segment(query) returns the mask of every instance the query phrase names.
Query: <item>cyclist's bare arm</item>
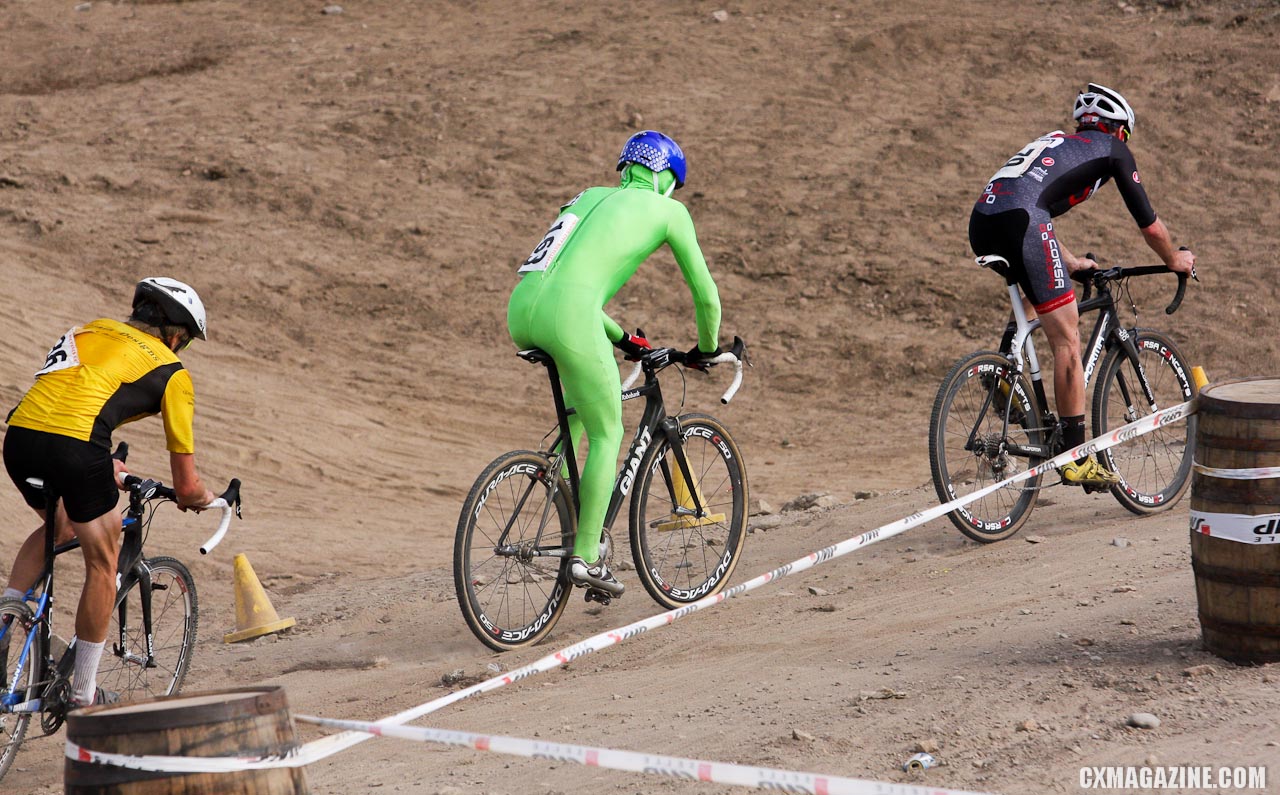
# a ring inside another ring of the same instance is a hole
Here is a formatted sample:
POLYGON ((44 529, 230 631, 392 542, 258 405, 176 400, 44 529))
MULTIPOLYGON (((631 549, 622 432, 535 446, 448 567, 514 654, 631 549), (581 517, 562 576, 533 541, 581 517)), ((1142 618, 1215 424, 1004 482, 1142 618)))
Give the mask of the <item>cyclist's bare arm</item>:
MULTIPOLYGON (((1064 263, 1068 269, 1068 273, 1074 273, 1081 270, 1085 270, 1096 267, 1096 263, 1092 260, 1086 257, 1077 257, 1069 251, 1059 237, 1057 244, 1064 263)), ((1029 305, 1029 301, 1024 300, 1024 305, 1029 305)))
POLYGON ((213 502, 215 495, 205 486, 196 469, 193 453, 170 453, 171 472, 178 505, 183 510, 191 509, 202 510, 213 502))
POLYGON ((1175 249, 1169 233, 1163 221, 1158 218, 1150 225, 1141 229, 1144 239, 1148 245, 1172 271, 1190 275, 1193 271, 1196 263, 1196 256, 1188 249, 1175 249))

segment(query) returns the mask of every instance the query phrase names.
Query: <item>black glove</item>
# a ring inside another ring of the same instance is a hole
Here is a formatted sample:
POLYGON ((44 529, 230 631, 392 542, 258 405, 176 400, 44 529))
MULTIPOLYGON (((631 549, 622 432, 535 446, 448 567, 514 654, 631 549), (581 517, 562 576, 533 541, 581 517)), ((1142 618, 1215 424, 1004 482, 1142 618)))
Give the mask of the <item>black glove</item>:
POLYGON ((622 339, 612 344, 624 353, 624 358, 629 361, 638 361, 647 352, 652 350, 652 346, 638 328, 636 336, 623 331, 622 339))
POLYGON ((721 353, 719 346, 713 352, 705 352, 700 349, 698 345, 696 345, 685 354, 685 366, 705 372, 712 365, 706 360, 713 359, 721 353))

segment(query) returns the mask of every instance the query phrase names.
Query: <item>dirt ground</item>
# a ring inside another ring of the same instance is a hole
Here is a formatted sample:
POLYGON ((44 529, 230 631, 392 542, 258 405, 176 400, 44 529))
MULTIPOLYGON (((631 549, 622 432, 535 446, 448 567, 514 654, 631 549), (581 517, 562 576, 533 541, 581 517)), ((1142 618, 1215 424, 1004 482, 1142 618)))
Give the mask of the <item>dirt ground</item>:
MULTIPOLYGON (((562 202, 589 185, 613 183, 616 151, 633 130, 657 127, 679 139, 690 160, 686 202, 724 301, 724 333, 746 337, 755 365, 739 398, 720 408, 721 379, 689 376, 687 406, 716 413, 734 430, 749 464, 752 494, 778 506, 800 493, 830 492, 839 504, 752 534, 738 580, 931 505, 926 434, 935 388, 955 358, 996 344, 1005 309, 1000 280, 970 264, 966 216, 985 179, 1023 142, 1070 123, 1071 99, 1089 79, 1122 89, 1138 112, 1133 147, 1154 205, 1179 242, 1198 252, 1201 276, 1178 315, 1164 316, 1172 279, 1133 286, 1140 322, 1165 329, 1212 379, 1279 373, 1275 229, 1280 226, 1280 6, 1273 0, 903 2, 587 2, 347 1, 336 15, 320 0, 146 2, 0 1, 0 406, 14 405, 49 346, 74 323, 125 315, 133 281, 164 274, 195 284, 210 310, 210 340, 183 354, 198 389, 198 465, 210 480, 244 479, 245 520, 210 558, 196 554, 209 522, 173 512, 148 547, 190 562, 200 588, 202 634, 187 689, 283 683, 296 713, 374 720, 446 693, 442 675, 512 669, 585 636, 659 612, 638 587, 604 610, 573 603, 547 645, 493 656, 469 634, 453 599, 450 554, 459 505, 479 469, 503 450, 535 446, 552 420, 543 373, 515 359, 503 322, 514 273, 562 202), (220 642, 234 624, 231 558, 244 551, 295 631, 236 646, 220 642)), ((1075 792, 1083 765, 1270 765, 1268 782, 1280 781, 1280 670, 1229 665, 1200 649, 1184 501, 1168 513, 1135 519, 1110 498, 1051 488, 1019 537, 979 548, 940 520, 596 655, 433 715, 429 725, 867 778, 1005 793, 1075 792), (941 766, 916 779, 898 768, 920 742, 933 743, 941 766), (1161 718, 1153 731, 1123 726, 1138 710, 1161 718)), ((496 793, 727 792, 728 788, 387 740, 367 742, 308 769, 312 792, 496 793)), ((688 346, 694 337, 690 299, 668 252, 655 255, 608 309, 661 344, 688 346)), ((1062 241, 1117 265, 1154 263, 1112 188, 1059 221, 1062 241)), ((61 737, 31 742, 0 788, 11 793, 61 792, 61 737)), ((159 421, 124 427, 134 471, 168 478, 159 421)), ((34 522, 12 488, 0 489, 0 560, 8 560, 34 522)))

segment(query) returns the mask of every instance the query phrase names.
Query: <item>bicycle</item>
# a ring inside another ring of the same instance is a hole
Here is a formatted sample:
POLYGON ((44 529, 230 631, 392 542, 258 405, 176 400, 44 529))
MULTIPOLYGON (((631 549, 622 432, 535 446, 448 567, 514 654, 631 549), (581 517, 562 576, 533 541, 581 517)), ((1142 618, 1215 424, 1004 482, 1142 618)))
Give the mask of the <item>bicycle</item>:
MULTIPOLYGON (((622 401, 645 398, 644 411, 614 485, 604 524, 601 551, 607 561, 612 555, 611 528, 626 497, 630 494, 629 539, 636 572, 647 593, 664 608, 673 609, 719 592, 725 587, 743 551, 747 505, 747 475, 739 449, 724 424, 707 414, 668 415, 657 374, 673 364, 686 365, 685 354, 669 347, 646 351, 623 386, 622 401), (632 388, 643 372, 644 383, 632 388)), ((579 504, 579 473, 566 408, 556 365, 548 353, 535 348, 518 352, 521 359, 547 367, 558 421, 539 451, 519 450, 500 455, 482 471, 464 502, 453 545, 455 590, 466 624, 484 644, 500 652, 538 643, 549 634, 567 606, 572 585, 567 572, 574 545, 579 504)), ((733 347, 705 364, 733 363, 735 371, 732 383, 720 400, 727 405, 741 385, 745 344, 735 336, 733 347)), ((610 594, 588 587, 583 599, 608 605, 610 594)))
MULTIPOLYGON (((98 682, 103 689, 117 692, 125 699, 177 694, 187 673, 198 627, 198 603, 195 582, 185 564, 169 556, 145 557, 142 549, 158 504, 177 501, 175 492, 158 481, 127 475, 122 479, 130 498, 122 524, 123 536, 117 566, 117 590, 104 653, 99 667, 98 682)), ((54 544, 54 516, 59 496, 53 488, 34 478, 27 481, 44 492, 46 499, 45 565, 41 576, 23 599, 0 599, 0 726, 0 779, 9 770, 34 715, 40 715, 41 736, 53 735, 61 726, 71 708, 71 678, 75 657, 74 639, 56 663, 53 658, 54 558, 79 547, 79 540, 54 544)), ((205 555, 223 539, 233 514, 240 517, 239 479, 232 479, 227 490, 207 507, 223 511, 217 532, 199 549, 205 555)), ((113 456, 123 461, 127 456, 127 445, 122 441, 113 456)))
MULTIPOLYGON (((1005 258, 985 255, 976 261, 1005 277, 1014 315, 997 352, 979 351, 958 360, 941 383, 931 413, 929 443, 931 472, 938 498, 944 503, 1013 476, 1065 451, 1061 426, 1048 405, 1031 332, 1040 327, 1039 319, 1027 320, 1016 279, 1005 258)), ((1086 389, 1094 372, 1100 372, 1092 394, 1091 420, 1094 437, 1192 397, 1194 390, 1191 368, 1171 338, 1159 331, 1122 324, 1112 284, 1123 288, 1136 317, 1138 308, 1127 288, 1127 278, 1173 272, 1161 265, 1081 270, 1071 276, 1084 285, 1079 313, 1098 312, 1089 343, 1082 351, 1086 389)), ((1195 416, 1182 429, 1169 426, 1100 452, 1104 466, 1121 476, 1109 491, 1127 509, 1140 515, 1169 509, 1182 497, 1190 483, 1195 416)), ((1041 486, 1042 473, 1023 482, 1009 485, 947 514, 965 536, 985 544, 1013 536, 1028 520, 1041 486)), ((1179 272, 1176 296, 1164 312, 1173 315, 1183 300, 1188 277, 1179 272)), ((1096 452, 1087 444, 1078 451, 1081 456, 1096 452)))

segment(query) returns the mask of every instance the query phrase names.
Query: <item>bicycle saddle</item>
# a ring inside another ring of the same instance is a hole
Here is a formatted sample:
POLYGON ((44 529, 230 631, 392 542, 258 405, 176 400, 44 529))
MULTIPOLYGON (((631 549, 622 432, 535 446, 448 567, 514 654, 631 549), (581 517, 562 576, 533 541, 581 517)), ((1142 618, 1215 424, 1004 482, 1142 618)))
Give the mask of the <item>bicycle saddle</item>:
POLYGON ((516 354, 521 358, 531 363, 537 363, 546 364, 553 361, 551 355, 544 351, 538 348, 533 348, 520 351, 516 354))

